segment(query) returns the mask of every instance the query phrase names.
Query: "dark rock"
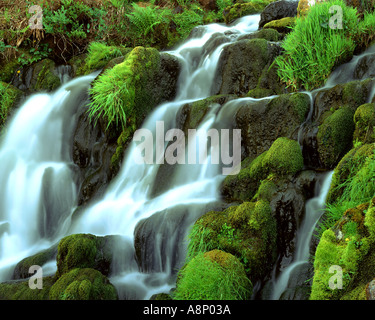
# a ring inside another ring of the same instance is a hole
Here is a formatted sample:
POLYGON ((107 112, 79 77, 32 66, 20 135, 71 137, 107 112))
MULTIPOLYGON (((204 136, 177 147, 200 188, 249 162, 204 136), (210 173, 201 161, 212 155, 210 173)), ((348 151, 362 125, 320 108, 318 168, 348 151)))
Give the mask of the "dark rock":
POLYGON ((375 300, 375 280, 373 280, 367 284, 366 289, 366 299, 369 300, 375 300))
POLYGON ((213 95, 222 94, 228 94, 245 95, 248 91, 257 87, 258 81, 262 74, 263 70, 271 64, 277 55, 278 56, 281 52, 281 48, 277 43, 269 42, 264 39, 253 39, 251 40, 241 40, 229 45, 225 46, 219 60, 212 89, 213 95))
POLYGON ((216 0, 198 0, 199 4, 201 5, 204 10, 209 11, 216 11, 218 9, 217 5, 216 0))
POLYGON ((276 1, 270 4, 265 8, 261 14, 261 16, 259 24, 259 28, 261 28, 267 23, 273 20, 278 20, 287 17, 295 17, 297 14, 298 1, 294 1, 280 0, 281 1, 276 1))

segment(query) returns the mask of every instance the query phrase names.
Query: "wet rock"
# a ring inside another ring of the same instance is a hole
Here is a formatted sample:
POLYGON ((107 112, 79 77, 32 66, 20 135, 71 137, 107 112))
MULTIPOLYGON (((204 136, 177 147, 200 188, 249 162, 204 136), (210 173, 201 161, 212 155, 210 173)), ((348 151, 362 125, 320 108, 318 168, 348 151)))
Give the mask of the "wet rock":
POLYGON ((354 78, 357 79, 362 79, 371 78, 375 77, 375 54, 369 54, 371 55, 366 55, 359 60, 354 71, 354 78))
POLYGON ((201 5, 204 10, 209 11, 216 11, 218 9, 217 5, 216 0, 198 0, 199 4, 201 5))
POLYGON ((264 39, 254 39, 250 40, 241 40, 227 46, 225 46, 219 60, 212 89, 213 95, 222 94, 235 94, 243 97, 248 91, 257 87, 258 81, 262 74, 263 70, 271 64, 276 56, 281 53, 281 49, 279 45, 272 42, 268 42, 264 39))
POLYGON ((281 1, 276 1, 270 4, 262 11, 259 24, 259 28, 261 28, 267 23, 273 20, 276 20, 281 19, 287 17, 295 17, 297 14, 298 1, 293 1, 279 0, 281 1))

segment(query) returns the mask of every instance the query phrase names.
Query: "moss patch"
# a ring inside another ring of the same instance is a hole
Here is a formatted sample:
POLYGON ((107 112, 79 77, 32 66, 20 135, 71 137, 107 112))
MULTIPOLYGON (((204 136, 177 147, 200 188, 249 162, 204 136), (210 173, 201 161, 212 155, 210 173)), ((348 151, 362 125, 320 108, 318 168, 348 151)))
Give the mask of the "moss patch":
POLYGON ((80 269, 76 268, 61 276, 51 288, 49 295, 49 299, 54 300, 117 300, 117 293, 114 287, 105 276, 98 271, 93 269, 87 268, 80 269))
POLYGON ((246 276, 243 266, 236 257, 228 253, 218 250, 213 250, 208 252, 199 254, 191 260, 188 264, 183 267, 179 273, 179 277, 176 290, 173 294, 174 299, 179 300, 244 300, 250 298, 252 291, 252 285, 246 276))
POLYGON ((241 3, 237 3, 224 9, 223 12, 224 21, 228 24, 234 21, 234 20, 247 15, 250 15, 262 12, 265 7, 269 4, 273 2, 273 0, 258 0, 260 1, 256 1, 241 3))
POLYGON ((280 33, 281 33, 285 34, 291 32, 295 24, 295 17, 287 17, 277 20, 273 20, 267 23, 262 27, 265 29, 274 29, 280 33))
POLYGON ((1 130, 5 123, 13 108, 17 103, 22 95, 22 92, 13 86, 4 82, 0 81, 0 130, 1 130))
POLYGON ((337 164, 337 161, 350 149, 354 130, 353 115, 353 111, 347 107, 342 107, 335 111, 334 113, 327 117, 319 128, 317 136, 319 157, 321 162, 325 167, 330 168, 337 164))
POLYGON ((354 115, 355 128, 353 136, 353 143, 357 143, 360 142, 366 144, 375 142, 375 136, 374 132, 375 122, 375 104, 371 103, 367 103, 358 107, 354 115))

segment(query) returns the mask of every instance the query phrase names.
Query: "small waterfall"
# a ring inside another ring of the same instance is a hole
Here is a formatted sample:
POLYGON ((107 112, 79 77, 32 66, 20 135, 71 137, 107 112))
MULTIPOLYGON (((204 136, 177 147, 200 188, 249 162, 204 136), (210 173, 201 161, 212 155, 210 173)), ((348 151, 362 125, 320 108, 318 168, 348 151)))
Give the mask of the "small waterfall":
POLYGON ((301 266, 307 263, 309 258, 311 241, 312 236, 317 223, 323 213, 325 205, 325 201, 330 187, 333 171, 325 174, 323 181, 315 197, 307 201, 305 208, 305 216, 297 235, 297 242, 295 252, 295 256, 292 263, 282 271, 278 278, 274 282, 272 297, 272 300, 278 300, 286 289, 287 289, 289 281, 295 271, 301 266))
POLYGON ((97 74, 73 80, 65 84, 58 90, 51 94, 37 94, 30 97, 19 110, 10 124, 0 146, 0 160, 2 167, 0 174, 0 225, 4 231, 0 233, 0 281, 7 279, 11 276, 12 266, 23 258, 49 246, 67 232, 73 207, 76 202, 77 191, 70 166, 72 163, 70 155, 70 136, 75 124, 75 114, 80 105, 87 101, 87 91, 91 82, 97 74))

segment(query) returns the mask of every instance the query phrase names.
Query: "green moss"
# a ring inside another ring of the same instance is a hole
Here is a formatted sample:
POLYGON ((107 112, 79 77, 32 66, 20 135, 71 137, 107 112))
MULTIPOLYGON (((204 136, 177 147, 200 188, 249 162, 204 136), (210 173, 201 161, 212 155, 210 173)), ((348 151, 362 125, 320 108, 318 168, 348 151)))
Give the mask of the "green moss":
POLYGON ((281 40, 281 35, 277 30, 273 29, 262 29, 249 34, 247 34, 245 35, 240 37, 239 40, 245 39, 249 39, 258 38, 264 39, 268 41, 275 42, 281 40))
POLYGON ((54 277, 43 277, 43 285, 42 289, 30 289, 28 280, 20 281, 15 281, 0 283, 0 300, 49 300, 49 293, 52 286, 54 282, 54 277))
POLYGON ((24 279, 29 277, 30 276, 29 269, 31 266, 36 265, 42 266, 46 263, 50 261, 55 259, 57 254, 57 245, 55 245, 38 253, 29 257, 25 258, 18 263, 14 269, 13 276, 14 279, 24 279))
POLYGON ((291 174, 295 174, 303 168, 303 158, 301 149, 297 141, 282 137, 274 141, 274 142, 262 160, 262 167, 270 171, 280 175, 291 174))
POLYGON ((272 198, 275 193, 276 193, 277 189, 277 185, 270 179, 266 179, 261 182, 261 183, 255 196, 254 197, 255 200, 259 200, 262 199, 267 201, 271 201, 272 198))
POLYGON ((154 98, 149 87, 149 81, 158 70, 160 63, 160 56, 158 50, 151 48, 135 47, 127 56, 123 63, 115 65, 112 69, 108 69, 95 81, 91 90, 92 100, 89 110, 90 118, 97 120, 102 117, 107 123, 107 129, 112 122, 120 126, 124 129, 129 121, 135 121, 138 126, 154 105, 152 102, 154 98))
POLYGON ((95 269, 85 268, 82 269, 76 268, 61 276, 50 289, 49 299, 54 300, 117 300, 117 293, 114 287, 105 276, 95 269))
POLYGON ((252 284, 247 278, 243 267, 236 257, 228 253, 218 250, 215 250, 204 253, 200 253, 195 257, 183 268, 180 271, 176 289, 173 294, 173 298, 177 300, 244 300, 250 298, 252 291, 252 284))
POLYGON ((308 112, 310 108, 310 99, 308 95, 301 93, 294 93, 296 94, 291 94, 290 99, 291 104, 295 113, 296 114, 297 114, 301 123, 305 121, 308 112))
POLYGON ((345 107, 341 107, 325 119, 319 128, 317 136, 318 148, 319 156, 321 161, 324 166, 330 168, 337 164, 337 161, 350 149, 354 130, 353 115, 353 111, 349 108, 345 107))
POLYGON ((237 3, 224 9, 223 12, 224 21, 228 24, 234 21, 234 20, 247 15, 250 15, 262 12, 265 7, 272 2, 274 1, 272 0, 254 0, 250 2, 241 3, 237 3))
POLYGON ((366 144, 375 142, 374 128, 375 126, 375 104, 371 103, 369 103, 359 106, 355 112, 354 117, 355 128, 353 136, 353 142, 360 142, 366 144))
POLYGON ((257 99, 265 97, 271 96, 273 92, 272 91, 271 89, 257 88, 253 89, 251 89, 247 94, 246 96, 248 97, 257 98, 257 99))
POLYGON ((279 32, 282 33, 287 33, 293 30, 291 29, 294 27, 296 18, 294 17, 286 17, 278 20, 273 20, 267 23, 262 27, 265 29, 270 29, 268 28, 274 29, 279 32))
POLYGON ((3 127, 14 106, 15 106, 22 95, 22 92, 13 86, 4 82, 0 81, 0 129, 3 127))
POLYGON ((365 145, 356 147, 349 151, 340 161, 334 170, 334 172, 329 192, 327 196, 327 203, 330 204, 337 202, 342 195, 347 185, 346 181, 347 182, 351 181, 356 174, 366 161, 366 159, 374 153, 374 144, 367 144, 365 145))
POLYGON ((261 200, 254 202, 245 202, 238 206, 232 206, 222 212, 209 212, 196 221, 189 235, 190 240, 188 248, 188 253, 189 259, 195 257, 198 253, 207 251, 217 249, 233 254, 244 264, 246 272, 252 281, 262 278, 269 271, 276 257, 275 247, 276 241, 276 222, 271 213, 271 209, 268 201, 261 200))
POLYGON ((0 64, 0 81, 6 82, 8 83, 12 81, 13 76, 16 72, 20 66, 20 63, 19 63, 17 58, 13 58, 12 60, 6 61, 3 60, 3 64, 0 64))
POLYGON ((103 68, 113 59, 119 57, 124 56, 130 52, 132 48, 126 48, 122 46, 109 46, 103 43, 97 42, 91 42, 89 46, 87 55, 77 58, 71 62, 79 66, 76 72, 76 76, 84 75, 89 74, 95 71, 103 68))
POLYGON ((49 59, 45 59, 35 64, 33 72, 33 75, 36 76, 36 80, 30 88, 33 91, 52 91, 58 88, 61 84, 59 77, 55 73, 55 63, 49 59))

